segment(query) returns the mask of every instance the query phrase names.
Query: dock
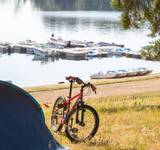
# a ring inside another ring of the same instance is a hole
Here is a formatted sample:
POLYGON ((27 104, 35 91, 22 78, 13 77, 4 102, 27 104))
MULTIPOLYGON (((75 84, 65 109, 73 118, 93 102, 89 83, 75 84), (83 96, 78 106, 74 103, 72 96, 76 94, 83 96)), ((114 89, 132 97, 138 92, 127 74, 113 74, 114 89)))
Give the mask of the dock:
POLYGON ((126 57, 131 58, 142 59, 142 57, 140 53, 132 51, 128 51, 128 50, 122 47, 118 47, 118 48, 112 45, 104 46, 83 47, 69 48, 57 48, 50 46, 49 47, 46 43, 46 46, 42 47, 35 43, 27 43, 5 44, 0 43, 0 53, 4 54, 6 53, 10 54, 15 53, 19 53, 32 55, 36 55, 40 57, 45 57, 58 58, 74 60, 87 60, 88 58, 103 57, 113 57, 111 56, 126 57))

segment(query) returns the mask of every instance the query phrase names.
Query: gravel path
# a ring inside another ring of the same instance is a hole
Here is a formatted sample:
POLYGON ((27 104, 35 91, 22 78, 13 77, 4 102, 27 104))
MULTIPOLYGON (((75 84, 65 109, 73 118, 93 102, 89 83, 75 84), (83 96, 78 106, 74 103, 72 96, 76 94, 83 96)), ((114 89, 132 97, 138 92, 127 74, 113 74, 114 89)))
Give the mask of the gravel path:
MULTIPOLYGON (((91 94, 92 97, 98 97, 109 96, 126 95, 130 95, 130 94, 146 92, 153 91, 160 91, 160 79, 149 79, 151 80, 138 81, 134 81, 130 82, 120 83, 104 85, 97 86, 97 95, 91 94)), ((67 96, 69 90, 68 89, 65 89, 61 90, 55 90, 49 91, 37 92, 29 93, 34 97, 40 102, 44 103, 49 102, 53 103, 56 98, 61 95, 66 96, 67 96)), ((78 91, 78 89, 74 89, 74 92, 78 91)))

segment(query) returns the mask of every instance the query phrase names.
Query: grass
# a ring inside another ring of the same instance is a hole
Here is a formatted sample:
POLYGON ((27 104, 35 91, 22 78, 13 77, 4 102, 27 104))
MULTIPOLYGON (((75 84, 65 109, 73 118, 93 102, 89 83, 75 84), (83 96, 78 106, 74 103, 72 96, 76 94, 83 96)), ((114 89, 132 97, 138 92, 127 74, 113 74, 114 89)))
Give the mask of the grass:
MULTIPOLYGON (((64 135, 54 134, 54 137, 62 144, 68 147, 72 150, 149 150, 147 149, 160 150, 160 92, 151 92, 149 93, 144 93, 132 95, 124 96, 101 97, 96 99, 87 101, 87 103, 93 106, 97 111, 99 115, 100 119, 100 124, 99 129, 96 135, 92 140, 85 143, 80 143, 76 144, 69 141, 64 135)), ((50 129, 50 124, 51 108, 47 109, 44 109, 46 119, 46 123, 50 129)))
MULTIPOLYGON (((91 80, 92 83, 96 85, 114 84, 119 83, 130 82, 137 81, 141 81, 154 79, 158 79, 160 78, 160 74, 151 74, 146 76, 130 77, 115 79, 107 79, 95 80, 91 80)), ((67 89, 69 88, 69 84, 63 83, 65 84, 56 84, 43 86, 29 87, 24 88, 27 92, 48 91, 54 90, 67 89)), ((74 88, 80 87, 79 86, 79 85, 74 84, 74 88)))

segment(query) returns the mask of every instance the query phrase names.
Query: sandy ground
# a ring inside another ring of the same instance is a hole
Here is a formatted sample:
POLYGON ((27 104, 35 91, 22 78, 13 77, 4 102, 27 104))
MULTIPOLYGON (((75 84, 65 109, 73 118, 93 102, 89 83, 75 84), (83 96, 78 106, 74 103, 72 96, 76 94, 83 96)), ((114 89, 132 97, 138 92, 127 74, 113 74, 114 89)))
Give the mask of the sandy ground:
MULTIPOLYGON (((96 95, 92 94, 91 93, 91 97, 96 97, 111 96, 124 95, 128 95, 136 93, 140 93, 154 91, 160 91, 160 79, 149 79, 151 80, 140 81, 136 81, 121 83, 112 84, 104 85, 97 86, 97 93, 96 95)), ((48 102, 50 103, 54 103, 54 102, 58 96, 67 96, 68 94, 69 89, 66 89, 62 90, 53 90, 49 91, 33 92, 29 93, 34 97, 40 102, 44 103, 48 102)), ((74 89, 74 92, 76 92, 80 89, 74 89)))

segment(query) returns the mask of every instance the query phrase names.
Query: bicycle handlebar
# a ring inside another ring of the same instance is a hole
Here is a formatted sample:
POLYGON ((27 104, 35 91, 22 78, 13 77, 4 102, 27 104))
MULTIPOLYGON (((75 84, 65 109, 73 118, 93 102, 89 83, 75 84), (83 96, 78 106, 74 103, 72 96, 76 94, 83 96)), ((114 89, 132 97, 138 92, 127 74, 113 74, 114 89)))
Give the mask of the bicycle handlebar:
POLYGON ((68 76, 70 77, 66 77, 66 81, 67 80, 70 82, 77 82, 79 84, 84 84, 85 85, 84 81, 83 81, 78 77, 68 76))
POLYGON ((70 82, 77 82, 77 84, 83 84, 84 86, 85 87, 90 86, 93 92, 95 92, 96 95, 96 87, 92 84, 89 82, 90 83, 85 83, 83 80, 78 77, 68 76, 70 77, 66 77, 66 81, 67 80, 70 82))

